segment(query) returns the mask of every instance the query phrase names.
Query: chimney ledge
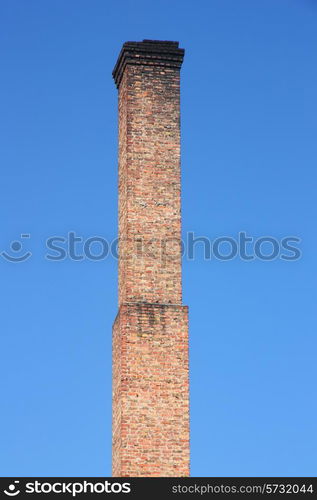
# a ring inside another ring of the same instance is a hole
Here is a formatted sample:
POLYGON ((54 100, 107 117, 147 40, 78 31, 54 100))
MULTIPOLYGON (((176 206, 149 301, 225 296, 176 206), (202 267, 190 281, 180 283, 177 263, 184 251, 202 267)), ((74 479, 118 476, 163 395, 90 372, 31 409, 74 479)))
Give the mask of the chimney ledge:
POLYGON ((180 68, 182 64, 184 56, 184 49, 179 48, 179 43, 175 41, 145 40, 141 42, 125 42, 121 50, 116 64, 112 73, 117 88, 119 87, 124 71, 127 65, 145 65, 167 67, 180 68))

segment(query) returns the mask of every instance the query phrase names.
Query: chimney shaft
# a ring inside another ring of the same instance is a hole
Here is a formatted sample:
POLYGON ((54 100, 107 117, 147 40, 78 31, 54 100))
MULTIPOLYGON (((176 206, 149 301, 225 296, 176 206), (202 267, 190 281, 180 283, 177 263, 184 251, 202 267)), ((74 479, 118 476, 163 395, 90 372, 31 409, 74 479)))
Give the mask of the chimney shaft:
POLYGON ((128 42, 124 44, 113 72, 113 76, 119 92, 119 311, 113 327, 113 476, 189 476, 189 407, 188 384, 188 310, 182 303, 181 266, 180 143, 180 70, 185 50, 178 48, 178 42, 145 40, 141 42, 128 42))

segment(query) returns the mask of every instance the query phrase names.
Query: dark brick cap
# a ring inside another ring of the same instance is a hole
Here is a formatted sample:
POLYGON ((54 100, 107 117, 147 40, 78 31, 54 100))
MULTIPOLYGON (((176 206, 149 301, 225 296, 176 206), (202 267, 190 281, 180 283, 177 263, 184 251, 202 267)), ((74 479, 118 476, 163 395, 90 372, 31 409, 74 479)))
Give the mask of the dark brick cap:
POLYGON ((175 41, 144 40, 141 42, 125 42, 121 50, 116 64, 112 73, 114 79, 117 87, 119 87, 126 64, 143 65, 154 65, 168 67, 180 68, 182 64, 184 55, 184 49, 179 48, 179 43, 175 41))

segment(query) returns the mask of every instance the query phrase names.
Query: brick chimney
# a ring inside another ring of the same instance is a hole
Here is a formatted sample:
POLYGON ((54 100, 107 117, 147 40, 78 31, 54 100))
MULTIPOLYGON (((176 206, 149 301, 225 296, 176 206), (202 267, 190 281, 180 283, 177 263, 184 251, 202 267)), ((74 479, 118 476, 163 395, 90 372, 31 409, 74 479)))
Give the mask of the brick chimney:
POLYGON ((178 48, 178 42, 145 40, 141 42, 125 42, 113 72, 119 96, 119 309, 113 328, 113 476, 129 477, 136 476, 189 476, 189 397, 188 374, 188 308, 182 304, 181 263, 180 148, 180 70, 185 50, 178 48))

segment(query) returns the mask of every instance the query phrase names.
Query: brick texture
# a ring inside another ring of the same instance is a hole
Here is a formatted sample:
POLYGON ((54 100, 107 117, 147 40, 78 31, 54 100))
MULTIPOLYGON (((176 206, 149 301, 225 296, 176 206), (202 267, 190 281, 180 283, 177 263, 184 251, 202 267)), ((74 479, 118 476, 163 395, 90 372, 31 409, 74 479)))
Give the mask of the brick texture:
POLYGON ((189 398, 188 375, 188 310, 182 303, 181 262, 180 137, 180 72, 184 51, 178 47, 178 42, 145 41, 141 42, 127 42, 123 46, 113 73, 119 95, 119 309, 113 328, 113 476, 189 476, 189 398))

